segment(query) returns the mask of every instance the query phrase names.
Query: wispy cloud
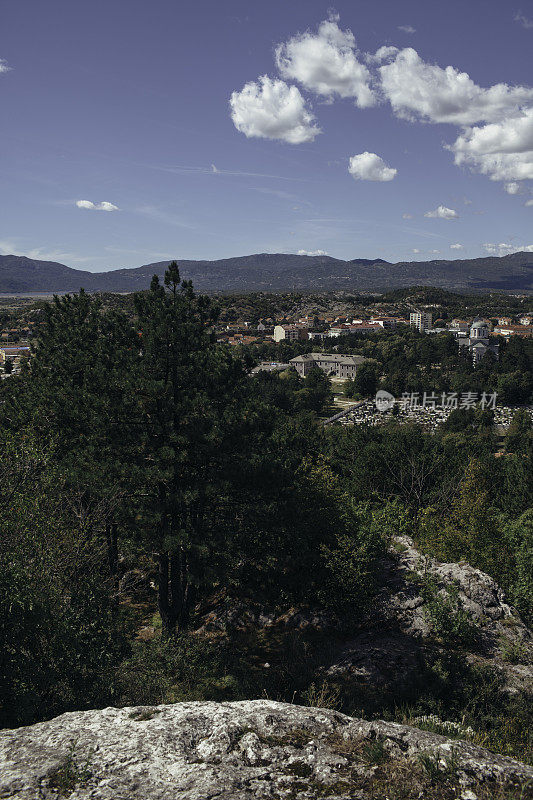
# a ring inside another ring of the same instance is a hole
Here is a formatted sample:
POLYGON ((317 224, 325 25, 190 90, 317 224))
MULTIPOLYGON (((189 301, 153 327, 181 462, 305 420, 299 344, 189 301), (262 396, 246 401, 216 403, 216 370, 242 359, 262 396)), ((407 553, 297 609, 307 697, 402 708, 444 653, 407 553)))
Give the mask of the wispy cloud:
POLYGON ((5 73, 9 71, 12 69, 7 63, 4 59, 0 59, 0 74, 5 73))
POLYGON ((299 255, 310 256, 324 256, 328 255, 327 251, 319 249, 318 250, 310 251, 302 249, 301 249, 297 251, 298 256, 299 255))
POLYGON ((134 213, 171 226, 189 229, 197 229, 196 225, 171 212, 149 204, 145 204, 134 209, 134 213))
POLYGON ((413 26, 409 25, 401 25, 403 26, 398 26, 398 30, 408 34, 412 34, 416 33, 416 29, 413 26))
POLYGON ((518 22, 523 28, 528 29, 533 29, 533 20, 528 18, 520 11, 514 15, 514 21, 518 22))
POLYGON ((90 262, 94 260, 92 257, 84 257, 72 252, 65 251, 58 249, 48 249, 40 247, 28 249, 19 245, 13 240, 0 240, 0 255, 15 255, 43 261, 68 261, 78 263, 90 262))
POLYGON ((212 164, 208 167, 180 165, 164 166, 149 164, 142 164, 147 168, 172 174, 191 174, 253 178, 262 178, 302 182, 309 182, 309 179, 271 174, 259 173, 245 171, 220 169, 216 165, 212 164))
POLYGON ((310 206, 313 204, 308 201, 303 200, 296 195, 285 191, 281 190, 259 187, 252 187, 253 191, 260 192, 258 193, 269 195, 285 200, 292 202, 296 202, 302 205, 310 206))

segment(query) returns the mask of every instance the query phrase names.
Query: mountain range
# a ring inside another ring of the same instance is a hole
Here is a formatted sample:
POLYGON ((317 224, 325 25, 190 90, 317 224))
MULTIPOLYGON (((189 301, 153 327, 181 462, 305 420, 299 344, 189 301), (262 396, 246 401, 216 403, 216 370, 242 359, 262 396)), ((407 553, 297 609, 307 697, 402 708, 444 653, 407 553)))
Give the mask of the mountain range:
MULTIPOLYGON (((390 263, 381 259, 357 259, 345 261, 324 255, 316 256, 265 253, 212 261, 178 260, 182 277, 192 280, 197 291, 206 293, 263 291, 268 292, 296 291, 301 292, 383 290, 420 285, 424 285, 459 291, 500 291, 533 292, 533 253, 519 252, 501 257, 485 257, 473 259, 441 260, 390 263)), ((92 272, 74 269, 60 263, 36 260, 22 256, 0 255, 0 294, 72 292, 83 288, 88 291, 129 292, 148 288, 153 274, 162 277, 170 261, 162 261, 133 268, 117 269, 104 272, 92 272)))

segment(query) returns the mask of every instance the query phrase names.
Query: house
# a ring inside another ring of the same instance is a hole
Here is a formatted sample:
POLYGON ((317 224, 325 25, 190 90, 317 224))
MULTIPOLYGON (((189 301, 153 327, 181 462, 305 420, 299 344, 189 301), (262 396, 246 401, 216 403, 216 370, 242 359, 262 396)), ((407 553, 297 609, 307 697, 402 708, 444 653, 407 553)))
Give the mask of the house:
POLYGON ((533 314, 526 314, 528 315, 521 316, 519 319, 519 324, 524 326, 533 325, 533 314))
POLYGON ((505 337, 516 336, 521 336, 527 338, 533 337, 533 325, 516 325, 512 324, 502 325, 498 324, 494 329, 494 333, 505 337))
POLYGON ((298 356, 290 360, 290 363, 296 370, 301 377, 305 377, 311 369, 318 367, 327 374, 346 379, 355 377, 358 367, 369 359, 356 355, 329 354, 312 352, 307 354, 298 356))
POLYGON ((397 325, 397 320, 395 317, 381 316, 376 317, 372 316, 370 322, 372 323, 376 323, 384 329, 395 329, 397 325))
POLYGON ((453 319, 448 326, 448 330, 456 336, 467 335, 469 328, 469 324, 467 321, 459 319, 453 319))
POLYGON ((0 348, 0 363, 5 363, 6 359, 13 360, 18 359, 23 356, 29 356, 31 351, 29 345, 25 346, 6 345, 0 348))
POLYGON ((458 340, 459 348, 468 348, 472 357, 474 365, 478 364, 489 351, 498 359, 499 345, 490 342, 488 324, 483 320, 477 319, 471 324, 469 337, 458 340))
POLYGON ((274 362, 262 362, 250 371, 249 375, 252 376, 256 375, 261 372, 273 372, 282 371, 290 368, 290 363, 274 362))
POLYGON ((498 326, 509 326, 513 324, 512 318, 508 317, 502 317, 498 319, 498 326))
POLYGON ((258 341, 258 338, 253 336, 248 335, 244 335, 240 333, 235 334, 235 335, 228 337, 226 341, 229 345, 233 346, 238 345, 247 345, 252 344, 258 341))

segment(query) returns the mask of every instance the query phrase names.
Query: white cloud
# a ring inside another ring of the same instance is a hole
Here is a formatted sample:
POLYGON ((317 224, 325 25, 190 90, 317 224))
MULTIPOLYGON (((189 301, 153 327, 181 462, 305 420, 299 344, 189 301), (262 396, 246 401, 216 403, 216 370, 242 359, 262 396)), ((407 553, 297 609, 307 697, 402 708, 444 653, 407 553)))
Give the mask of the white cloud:
POLYGON ((309 31, 294 36, 276 48, 275 55, 277 66, 282 76, 299 82, 306 88, 331 100, 336 94, 342 98, 354 98, 358 107, 365 108, 375 105, 376 98, 370 85, 371 77, 368 68, 358 60, 355 40, 352 32, 348 29, 344 31, 338 27, 338 16, 331 16, 329 20, 323 21, 319 26, 316 34, 309 31))
POLYGON ((412 34, 416 33, 416 29, 410 25, 401 25, 403 26, 398 26, 398 30, 408 34, 412 34))
POLYGON ((442 205, 439 205, 437 209, 424 213, 424 217, 429 218, 435 218, 449 220, 454 220, 458 218, 457 212, 442 205))
POLYGON ((526 29, 533 29, 533 20, 528 18, 520 11, 514 15, 514 20, 520 24, 526 29))
POLYGON ((379 68, 384 95, 389 100, 396 115, 406 119, 434 123, 450 123, 458 125, 470 125, 477 122, 494 122, 513 114, 517 114, 525 103, 533 102, 533 89, 521 86, 512 87, 504 83, 497 84, 487 89, 478 86, 468 75, 452 66, 444 68, 424 62, 413 48, 405 48, 397 53, 394 61, 379 68))
POLYGON ((533 179, 533 107, 525 108, 519 116, 510 117, 499 122, 477 127, 467 128, 449 149, 454 152, 456 165, 467 165, 488 176, 493 180, 500 180, 512 182, 527 179, 533 179))
POLYGON ((399 48, 392 46, 383 46, 378 49, 374 55, 369 54, 365 54, 365 59, 368 63, 373 64, 377 64, 391 59, 399 52, 399 48))
POLYGON ((412 219, 413 217, 413 215, 409 213, 404 213, 402 216, 403 219, 412 219))
POLYGON ((531 200, 526 201, 525 205, 526 207, 530 207, 533 206, 533 199, 529 199, 531 200))
POLYGON ((505 184, 504 189, 508 194, 513 195, 520 194, 522 191, 522 187, 520 183, 516 182, 510 182, 505 184))
POLYGON ((235 127, 246 136, 281 140, 291 144, 299 144, 312 141, 320 132, 320 128, 314 124, 315 120, 298 88, 294 86, 288 86, 285 82, 278 79, 272 79, 265 75, 260 77, 257 82, 252 81, 246 84, 240 92, 233 92, 230 99, 231 115, 235 127))
POLYGON ((421 250, 417 248, 413 248, 412 252, 415 254, 420 254, 421 252, 421 250))
POLYGON ((0 59, 0 74, 5 73, 11 70, 11 68, 4 59, 0 59))
POLYGON ((482 246, 490 255, 501 256, 519 252, 533 252, 533 245, 524 245, 520 246, 504 243, 487 243, 482 246))
POLYGON ((320 249, 312 251, 309 251, 301 249, 297 251, 298 256, 299 255, 312 256, 324 256, 328 255, 327 251, 321 250, 320 249))
POLYGON ((109 212, 119 210, 118 206, 106 201, 103 201, 99 203, 93 203, 92 201, 84 200, 79 200, 75 202, 78 208, 90 210, 105 211, 109 212))
POLYGON ((393 180, 398 170, 387 166, 383 159, 376 154, 364 151, 366 152, 351 157, 348 170, 355 180, 362 180, 383 182, 387 182, 393 180))
POLYGON ((465 246, 459 243, 455 243, 450 245, 450 249, 457 250, 463 250, 465 246))
POLYGON ((432 254, 439 254, 441 250, 435 249, 428 251, 432 254))

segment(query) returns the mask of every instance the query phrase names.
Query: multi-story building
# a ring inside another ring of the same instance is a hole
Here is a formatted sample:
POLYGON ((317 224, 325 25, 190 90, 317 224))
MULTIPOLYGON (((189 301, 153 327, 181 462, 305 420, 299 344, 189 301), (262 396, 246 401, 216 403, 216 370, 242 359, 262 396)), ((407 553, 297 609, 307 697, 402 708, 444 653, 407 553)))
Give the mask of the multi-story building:
POLYGON ((417 311, 410 313, 410 326, 415 327, 421 332, 430 329, 432 326, 432 314, 428 312, 417 311))
POLYGON ((382 326, 377 322, 361 322, 352 324, 344 323, 333 326, 329 329, 329 336, 333 337, 337 337, 353 333, 368 333, 379 332, 383 330, 382 326))
POLYGON ((305 355, 301 355, 291 359, 289 363, 293 366, 301 377, 305 377, 311 369, 318 367, 327 374, 346 379, 352 378, 356 375, 357 369, 360 365, 369 360, 361 356, 355 355, 329 354, 312 352, 305 355))
POLYGON ((298 340, 304 340, 308 338, 308 329, 307 325, 295 324, 285 324, 281 325, 276 325, 274 328, 273 338, 276 343, 282 340, 287 340, 291 341, 298 340))

